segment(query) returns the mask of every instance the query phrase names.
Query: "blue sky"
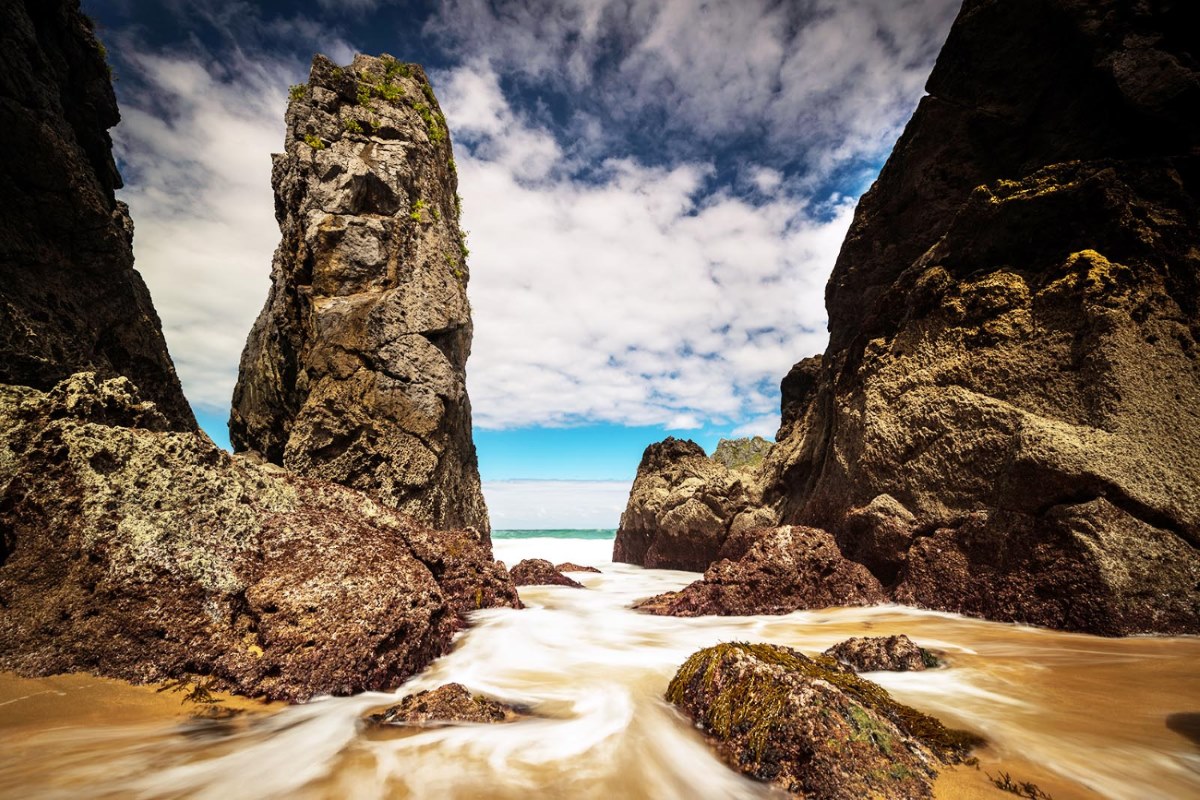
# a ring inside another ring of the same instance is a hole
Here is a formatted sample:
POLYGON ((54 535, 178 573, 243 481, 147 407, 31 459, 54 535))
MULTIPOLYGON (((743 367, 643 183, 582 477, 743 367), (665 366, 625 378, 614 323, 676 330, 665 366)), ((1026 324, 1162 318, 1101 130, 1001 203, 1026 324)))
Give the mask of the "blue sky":
POLYGON ((505 0, 249 2, 206 0, 83 0, 113 61, 123 120, 112 134, 136 228, 135 256, 154 298, 183 386, 205 429, 222 444, 239 353, 267 291, 271 256, 280 236, 273 215, 269 154, 282 148, 287 87, 305 80, 313 52, 346 64, 357 50, 424 63, 450 124, 470 240, 475 340, 468 371, 482 475, 495 527, 614 527, 644 446, 669 434, 692 438, 711 450, 721 436, 773 433, 778 423, 778 383, 793 362, 825 348, 823 289, 858 196, 869 185, 913 109, 958 5, 956 0, 505 0))

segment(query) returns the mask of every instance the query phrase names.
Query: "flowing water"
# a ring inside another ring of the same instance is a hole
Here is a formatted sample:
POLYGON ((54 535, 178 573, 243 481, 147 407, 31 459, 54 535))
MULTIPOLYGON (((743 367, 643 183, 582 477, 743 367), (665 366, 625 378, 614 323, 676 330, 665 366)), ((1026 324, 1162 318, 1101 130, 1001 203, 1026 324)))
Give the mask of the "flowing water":
MULTIPOLYGON (((105 716, 79 709, 38 718, 33 694, 0 702, 0 795, 13 797, 382 798, 749 798, 773 796, 765 788, 737 775, 716 759, 697 732, 660 698, 676 668, 696 649, 722 641, 768 641, 817 652, 849 636, 906 633, 922 645, 944 651, 949 667, 925 672, 870 674, 898 698, 959 727, 981 732, 991 743, 981 754, 984 770, 1037 782, 1058 800, 1094 797, 1137 799, 1200 797, 1200 637, 1104 639, 987 622, 899 607, 824 610, 773 617, 674 619, 635 614, 627 609, 633 600, 690 583, 696 574, 611 564, 611 532, 538 538, 498 534, 495 555, 510 565, 527 556, 596 565, 604 574, 575 574, 588 588, 523 587, 526 609, 481 611, 452 651, 396 693, 329 699, 221 723, 110 709, 105 716), (450 682, 532 710, 537 717, 505 725, 371 731, 358 720, 402 695, 450 682)), ((1014 796, 991 788, 982 771, 958 769, 937 784, 939 797, 1014 796)))

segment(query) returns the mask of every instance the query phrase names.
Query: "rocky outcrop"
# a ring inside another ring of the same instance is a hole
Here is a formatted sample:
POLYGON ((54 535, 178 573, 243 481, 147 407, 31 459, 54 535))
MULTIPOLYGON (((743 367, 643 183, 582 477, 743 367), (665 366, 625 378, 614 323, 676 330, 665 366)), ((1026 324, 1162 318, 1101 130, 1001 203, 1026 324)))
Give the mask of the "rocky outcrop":
POLYGON ((971 734, 947 729, 939 721, 894 701, 880 686, 852 675, 826 656, 811 659, 790 648, 764 644, 729 643, 696 652, 681 667, 668 687, 666 698, 695 722, 730 767, 796 796, 829 800, 857 800, 868 797, 897 798, 932 798, 932 783, 941 765, 962 760, 981 740, 971 734))
POLYGON ((373 725, 410 726, 425 727, 455 724, 488 724, 515 721, 520 716, 514 707, 474 694, 459 683, 452 683, 404 697, 401 702, 366 718, 367 722, 373 725))
POLYGON ((578 588, 584 588, 582 584, 564 575, 550 562, 544 559, 524 559, 514 566, 510 572, 513 583, 518 586, 547 585, 557 585, 578 588))
POLYGON ((712 455, 711 460, 731 470, 744 470, 752 472, 760 466, 773 447, 773 443, 759 436, 747 437, 749 438, 731 439, 721 439, 712 455))
POLYGON ((136 382, 174 430, 196 430, 195 420, 185 400, 145 284, 133 266, 132 227, 127 208, 113 194, 123 184, 112 157, 108 129, 120 121, 103 47, 94 36, 91 22, 79 10, 78 0, 0 0, 0 15, 6 21, 0 35, 0 194, 5 200, 0 221, 0 383, 46 391, 75 371, 92 371, 103 377, 125 376, 136 382))
POLYGON ((824 655, 850 667, 857 672, 882 671, 921 671, 938 665, 937 657, 933 653, 918 646, 905 635, 876 637, 853 637, 837 644, 825 651, 824 655))
POLYGON ((1200 240, 1200 14, 1192 3, 1130 4, 1109 0, 967 0, 954 25, 922 101, 874 186, 862 199, 826 290, 831 342, 821 360, 800 362, 783 384, 783 426, 760 472, 764 505, 783 522, 831 530, 844 556, 868 567, 899 602, 993 618, 1105 634, 1200 632, 1200 257, 1194 243, 1200 240))
POLYGON ((886 594, 876 578, 863 566, 844 558, 830 534, 822 530, 797 526, 784 527, 750 532, 740 542, 749 549, 733 558, 724 558, 711 565, 701 579, 676 592, 670 592, 641 601, 635 607, 652 614, 680 616, 780 614, 802 609, 876 604, 886 601, 886 594))
MULTIPOLYGON (((750 471, 731 468, 705 454, 704 449, 692 441, 670 438, 647 447, 640 463, 615 539, 613 560, 647 567, 702 571, 717 558, 723 543, 730 533, 773 523, 773 517, 761 511, 761 492, 750 471)), ((733 449, 727 446, 725 455, 733 455, 733 449)))
POLYGON ((0 668, 36 675, 82 670, 138 682, 199 675, 214 677, 218 688, 288 700, 395 687, 449 649, 452 634, 466 624, 466 614, 477 608, 520 603, 504 568, 493 561, 488 537, 474 530, 433 531, 356 491, 230 456, 203 435, 170 431, 170 421, 125 378, 103 380, 81 373, 43 393, 26 387, 0 386, 0 664, 0 668))
POLYGON ((307 84, 295 87, 287 110, 285 152, 274 157, 273 182, 282 240, 274 259, 271 291, 244 350, 229 428, 235 451, 257 451, 270 462, 296 472, 370 492, 385 503, 438 528, 472 527, 488 533, 488 518, 480 486, 464 372, 472 338, 465 237, 458 224, 457 179, 445 122, 421 66, 359 55, 344 69, 317 55, 307 84))

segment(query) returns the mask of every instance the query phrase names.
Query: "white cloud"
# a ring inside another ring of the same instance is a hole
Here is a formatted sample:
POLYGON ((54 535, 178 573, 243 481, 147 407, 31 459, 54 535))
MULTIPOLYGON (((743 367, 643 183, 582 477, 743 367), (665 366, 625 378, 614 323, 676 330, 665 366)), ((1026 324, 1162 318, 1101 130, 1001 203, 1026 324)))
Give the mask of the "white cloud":
POLYGON ((630 158, 606 160, 591 180, 573 178, 571 157, 549 144, 551 135, 509 107, 489 66, 476 64, 434 77, 455 138, 465 225, 471 232, 472 297, 476 335, 468 376, 477 425, 494 428, 593 421, 692 429, 711 423, 723 424, 774 411, 776 384, 796 359, 822 350, 825 340, 824 285, 853 210, 843 201, 830 221, 813 219, 806 199, 781 195, 757 205, 721 189, 704 193, 712 165, 686 162, 670 169, 646 166, 630 158))
POLYGON ((484 481, 482 486, 494 530, 555 529, 599 529, 616 528, 629 496, 632 481, 508 480, 504 481, 484 481))

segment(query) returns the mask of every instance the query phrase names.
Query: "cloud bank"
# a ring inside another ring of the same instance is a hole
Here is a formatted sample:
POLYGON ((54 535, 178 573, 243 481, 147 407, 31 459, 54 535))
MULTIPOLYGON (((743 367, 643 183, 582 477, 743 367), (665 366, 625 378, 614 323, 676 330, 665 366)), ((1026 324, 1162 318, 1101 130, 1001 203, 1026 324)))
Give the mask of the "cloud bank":
MULTIPOLYGON (((450 0, 425 24, 424 37, 446 43, 446 53, 471 55, 431 74, 450 123, 471 246, 471 285, 477 335, 467 374, 477 425, 493 429, 587 423, 661 426, 681 431, 721 424, 745 433, 771 433, 777 423, 778 383, 793 361, 824 349, 823 287, 851 216, 861 177, 839 184, 835 177, 883 155, 914 106, 956 3, 951 0, 740 2, 609 0, 516 3, 450 0)), ((200 1, 180 18, 202 17, 221 37, 168 50, 143 45, 131 34, 119 45, 123 122, 114 132, 135 223, 137 264, 151 288, 185 391, 194 405, 218 414, 227 409, 245 336, 266 295, 272 251, 279 240, 269 180, 270 154, 282 146, 287 86, 306 76, 308 51, 322 50, 345 62, 353 49, 341 31, 316 17, 265 18, 245 3, 233 10, 200 1)), ((389 4, 363 1, 354 10, 381 13, 389 4)))

